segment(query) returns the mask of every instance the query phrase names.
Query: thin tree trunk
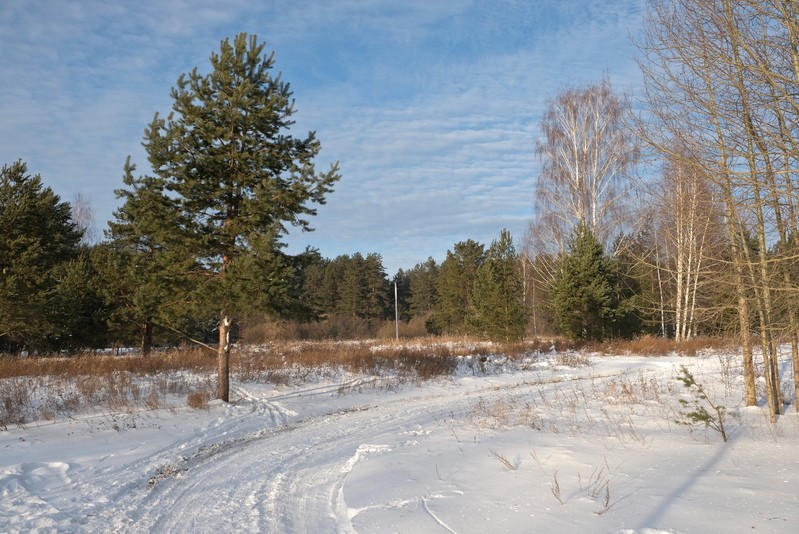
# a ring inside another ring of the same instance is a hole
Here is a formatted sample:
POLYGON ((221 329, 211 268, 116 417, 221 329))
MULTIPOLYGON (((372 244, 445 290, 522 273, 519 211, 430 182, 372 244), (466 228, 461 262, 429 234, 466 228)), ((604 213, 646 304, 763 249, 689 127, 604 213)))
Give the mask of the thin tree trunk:
POLYGON ((230 333, 229 333, 231 321, 224 311, 220 313, 218 357, 217 365, 218 369, 217 398, 225 402, 229 402, 229 386, 230 364, 230 333))
POLYGON ((668 336, 666 324, 666 305, 664 291, 664 286, 661 273, 662 268, 661 265, 658 245, 656 244, 655 255, 656 253, 655 262, 655 267, 657 275, 657 279, 659 295, 660 307, 661 335, 665 340, 668 336))
POLYGON ((153 342, 152 333, 153 327, 151 318, 145 318, 139 326, 140 332, 140 344, 142 355, 147 356, 151 353, 153 342))
POLYGON ((795 388, 794 389, 794 398, 795 410, 799 413, 799 337, 797 336, 795 315, 792 310, 790 319, 792 324, 791 339, 793 376, 795 388))
POLYGON ((744 268, 746 241, 738 229, 736 207, 726 148, 723 141, 725 137, 716 113, 715 98, 712 86, 708 83, 707 88, 713 104, 711 108, 714 127, 716 131, 720 150, 719 165, 722 176, 720 183, 724 201, 726 205, 726 218, 735 278, 735 288, 738 301, 738 310, 741 336, 744 377, 744 398, 746 406, 755 406, 757 402, 755 379, 755 369, 750 330, 749 303, 746 291, 744 268))
MULTIPOLYGON (((790 163, 791 159, 791 147, 795 151, 795 139, 786 126, 784 116, 781 112, 778 116, 783 145, 785 172, 785 197, 788 203, 788 216, 789 224, 788 233, 795 239, 797 218, 790 163)), ((792 61, 794 80, 799 84, 799 25, 797 21, 797 6, 795 1, 784 0, 775 4, 778 8, 781 18, 780 23, 785 27, 789 37, 788 44, 792 61)), ((794 392, 795 410, 799 413, 799 327, 794 307, 789 304, 789 316, 793 374, 795 388, 794 392)), ((787 289, 793 286, 790 274, 786 271, 784 276, 787 289)), ((774 89, 776 84, 772 83, 770 88, 774 89)), ((792 254, 795 247, 790 247, 792 254)), ((774 82, 770 77, 769 81, 774 82)))
MULTIPOLYGON (((683 298, 686 256, 685 231, 683 223, 683 212, 680 200, 678 200, 677 213, 677 225, 676 232, 677 236, 676 251, 676 285, 675 312, 675 338, 678 342, 683 340, 683 298)), ((682 190, 682 181, 680 178, 677 186, 681 189, 677 199, 681 199, 684 196, 682 190)))
POLYGON ((749 320, 749 304, 745 294, 741 281, 742 275, 736 274, 736 292, 738 295, 738 308, 741 338, 743 365, 744 389, 744 400, 746 406, 756 406, 757 402, 757 397, 755 383, 755 372, 749 320))

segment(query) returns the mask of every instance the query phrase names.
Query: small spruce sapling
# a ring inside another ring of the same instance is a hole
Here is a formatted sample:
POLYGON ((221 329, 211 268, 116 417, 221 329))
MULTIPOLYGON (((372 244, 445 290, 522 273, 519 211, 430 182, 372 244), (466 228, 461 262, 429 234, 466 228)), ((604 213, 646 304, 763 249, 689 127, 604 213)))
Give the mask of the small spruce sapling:
POLYGON ((700 423, 719 432, 724 442, 728 442, 728 438, 724 426, 724 421, 726 413, 726 407, 713 403, 708 397, 702 385, 697 383, 691 372, 684 365, 680 365, 680 375, 676 377, 685 387, 689 389, 693 397, 691 401, 680 399, 679 402, 687 410, 679 412, 683 419, 675 421, 676 423, 689 426, 700 423), (705 405, 709 406, 712 411, 712 413, 707 410, 705 405))

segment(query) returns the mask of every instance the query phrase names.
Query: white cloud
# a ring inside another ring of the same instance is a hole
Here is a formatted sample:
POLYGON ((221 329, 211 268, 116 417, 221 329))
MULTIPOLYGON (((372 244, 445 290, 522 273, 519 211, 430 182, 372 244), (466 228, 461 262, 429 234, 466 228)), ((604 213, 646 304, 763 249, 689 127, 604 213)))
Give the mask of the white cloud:
POLYGON ((276 50, 277 68, 292 85, 298 106, 296 134, 315 129, 323 146, 318 168, 339 159, 344 177, 312 223, 317 232, 292 237, 292 250, 300 250, 309 242, 329 257, 346 252, 380 252, 390 272, 433 257, 441 259, 453 243, 470 238, 489 243, 506 226, 520 239, 532 210, 532 186, 537 165, 532 149, 544 103, 565 85, 598 81, 606 72, 617 87, 633 91, 640 81, 627 37, 640 23, 644 0, 448 2, 326 1, 223 2, 200 0, 124 2, 32 0, 0 6, 0 69, 8 79, 0 106, 0 159, 4 164, 21 157, 67 200, 79 191, 92 197, 98 222, 108 220, 116 204, 112 190, 121 186, 121 168, 128 153, 146 171, 146 158, 140 146, 143 130, 155 112, 170 111, 169 91, 179 74, 196 66, 207 71, 207 58, 222 39, 243 31, 257 34, 276 50))

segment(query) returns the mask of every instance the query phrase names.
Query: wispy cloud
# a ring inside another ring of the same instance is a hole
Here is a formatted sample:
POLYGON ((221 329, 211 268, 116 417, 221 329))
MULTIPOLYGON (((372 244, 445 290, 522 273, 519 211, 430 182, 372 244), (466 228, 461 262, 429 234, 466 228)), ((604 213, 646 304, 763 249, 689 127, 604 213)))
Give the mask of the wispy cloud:
POLYGON ((276 50, 277 67, 294 90, 297 103, 296 132, 316 130, 324 148, 318 164, 339 160, 344 178, 313 221, 316 232, 290 236, 291 250, 298 251, 310 243, 327 256, 356 252, 380 252, 390 273, 432 257, 440 259, 455 242, 470 238, 487 243, 505 227, 520 238, 532 213, 532 188, 537 165, 532 148, 546 100, 567 84, 596 82, 606 73, 618 88, 634 92, 640 80, 627 36, 639 27, 645 0, 448 2, 326 1, 223 2, 191 0, 126 2, 34 0, 0 5, 0 70, 8 79, 0 105, 0 162, 7 163, 21 157, 68 201, 79 192, 92 198, 98 222, 108 220, 116 204, 112 191, 121 185, 121 166, 129 153, 146 173, 146 156, 140 146, 143 130, 156 111, 170 111, 169 91, 180 73, 208 67, 207 59, 221 39, 243 31, 257 34, 276 50))

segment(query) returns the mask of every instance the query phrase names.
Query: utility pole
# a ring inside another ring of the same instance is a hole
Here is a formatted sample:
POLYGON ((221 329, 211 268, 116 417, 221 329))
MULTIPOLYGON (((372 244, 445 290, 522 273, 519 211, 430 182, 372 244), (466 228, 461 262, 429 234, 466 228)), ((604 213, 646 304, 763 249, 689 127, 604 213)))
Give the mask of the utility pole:
POLYGON ((399 325, 398 302, 398 296, 397 283, 395 280, 394 286, 395 308, 395 332, 396 340, 399 341, 399 325))

